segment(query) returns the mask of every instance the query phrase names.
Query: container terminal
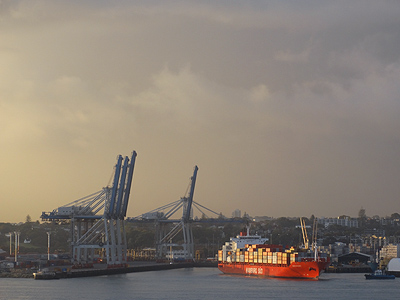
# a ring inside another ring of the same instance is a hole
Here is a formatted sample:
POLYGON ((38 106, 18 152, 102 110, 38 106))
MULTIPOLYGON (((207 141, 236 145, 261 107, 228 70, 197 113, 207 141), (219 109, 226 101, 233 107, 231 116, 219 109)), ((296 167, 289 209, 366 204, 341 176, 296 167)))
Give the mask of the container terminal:
MULTIPOLYGON (((59 207, 49 212, 43 212, 41 216, 42 221, 49 222, 62 222, 70 225, 70 257, 69 268, 67 265, 36 272, 34 276, 37 280, 45 277, 64 278, 106 275, 145 271, 192 267, 205 265, 195 262, 194 242, 192 228, 193 224, 207 220, 193 220, 193 208, 197 208, 204 216, 208 213, 214 214, 215 218, 208 218, 208 222, 218 218, 220 222, 237 222, 237 220, 223 218, 217 213, 193 201, 198 169, 195 165, 185 197, 134 218, 126 218, 132 184, 133 175, 137 154, 134 150, 130 157, 118 155, 112 176, 112 184, 103 188, 99 191, 59 207), (165 263, 145 262, 129 262, 128 257, 127 241, 125 227, 126 222, 154 222, 156 229, 156 260, 165 263), (100 251, 103 257, 103 264, 97 264, 96 260, 100 251), (181 216, 173 218, 174 214, 179 211, 183 212, 181 216), (174 240, 179 239, 184 241, 179 243, 174 240), (179 261, 179 263, 170 263, 170 261, 179 261)), ((50 233, 48 239, 48 253, 50 256, 50 233)))

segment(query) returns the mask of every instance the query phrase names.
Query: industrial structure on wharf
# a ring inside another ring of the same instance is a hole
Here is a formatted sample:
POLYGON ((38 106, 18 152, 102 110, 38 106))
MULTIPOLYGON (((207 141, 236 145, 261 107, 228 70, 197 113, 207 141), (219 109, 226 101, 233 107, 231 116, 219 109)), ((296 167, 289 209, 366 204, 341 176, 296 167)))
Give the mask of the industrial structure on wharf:
POLYGON ((134 168, 137 154, 133 150, 131 158, 118 156, 114 171, 112 186, 108 186, 97 192, 57 208, 50 212, 42 212, 41 219, 45 221, 66 221, 70 223, 71 257, 74 268, 89 267, 97 260, 99 250, 104 255, 108 268, 126 267, 127 261, 127 242, 125 228, 125 222, 142 223, 154 223, 156 228, 155 245, 156 259, 160 261, 176 261, 193 262, 195 258, 194 243, 192 224, 200 222, 216 222, 220 223, 237 222, 237 220, 226 218, 198 203, 193 200, 198 167, 195 166, 186 195, 178 200, 158 208, 134 218, 126 218, 134 168), (193 208, 197 208, 205 217, 207 212, 213 214, 216 218, 207 218, 207 220, 193 220, 193 208), (181 210, 182 214, 180 218, 171 218, 181 210), (177 244, 176 239, 184 241, 177 244))
POLYGON ((70 220, 71 229, 71 249, 73 264, 77 266, 89 266, 94 262, 95 256, 95 249, 104 249, 107 265, 110 268, 122 267, 126 265, 127 261, 126 253, 127 249, 126 235, 124 222, 126 216, 134 169, 137 153, 133 150, 131 158, 118 156, 114 172, 114 179, 111 187, 104 187, 102 190, 58 208, 49 213, 43 212, 41 216, 41 220, 54 221, 70 220))

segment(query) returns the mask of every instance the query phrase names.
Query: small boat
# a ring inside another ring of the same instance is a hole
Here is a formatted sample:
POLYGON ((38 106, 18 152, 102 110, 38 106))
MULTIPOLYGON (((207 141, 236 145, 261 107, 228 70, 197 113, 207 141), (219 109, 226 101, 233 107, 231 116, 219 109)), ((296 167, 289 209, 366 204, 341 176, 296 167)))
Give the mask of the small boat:
POLYGON ((370 274, 366 274, 364 275, 366 279, 395 279, 395 276, 393 275, 386 274, 381 270, 376 270, 375 272, 370 274))
POLYGON ((34 279, 39 280, 60 279, 58 278, 60 278, 56 272, 50 271, 48 269, 44 269, 44 270, 37 272, 33 273, 34 279))

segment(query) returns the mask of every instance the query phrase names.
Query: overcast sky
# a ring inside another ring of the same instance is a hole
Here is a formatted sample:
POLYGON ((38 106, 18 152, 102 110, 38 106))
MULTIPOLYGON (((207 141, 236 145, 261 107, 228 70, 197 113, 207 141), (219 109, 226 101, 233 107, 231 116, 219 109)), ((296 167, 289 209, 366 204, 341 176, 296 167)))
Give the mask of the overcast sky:
POLYGON ((400 1, 122 1, 0 0, 0 222, 20 222, 28 215, 37 221, 42 211, 49 211, 101 189, 109 183, 118 154, 130 156, 133 149, 138 153, 127 216, 133 217, 184 197, 195 165, 199 167, 194 201, 229 217, 236 208, 253 216, 317 216, 334 217, 344 214, 356 217, 362 207, 368 216, 386 216, 400 210, 400 1))

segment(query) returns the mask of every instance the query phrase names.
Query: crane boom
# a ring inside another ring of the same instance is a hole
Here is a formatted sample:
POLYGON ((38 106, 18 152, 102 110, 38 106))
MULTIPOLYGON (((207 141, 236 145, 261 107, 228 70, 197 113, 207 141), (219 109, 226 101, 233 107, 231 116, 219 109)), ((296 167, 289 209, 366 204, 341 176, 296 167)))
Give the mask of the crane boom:
POLYGON ((300 218, 300 220, 302 232, 304 245, 307 250, 309 247, 309 241, 306 229, 305 222, 303 218, 300 218))
POLYGON ((191 176, 191 182, 190 191, 187 204, 186 211, 186 212, 184 216, 185 221, 188 221, 190 218, 191 211, 193 199, 194 192, 196 180, 198 168, 196 164, 194 171, 192 178, 191 176))

